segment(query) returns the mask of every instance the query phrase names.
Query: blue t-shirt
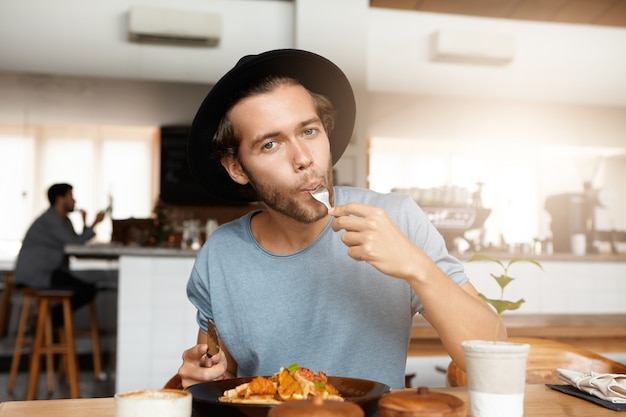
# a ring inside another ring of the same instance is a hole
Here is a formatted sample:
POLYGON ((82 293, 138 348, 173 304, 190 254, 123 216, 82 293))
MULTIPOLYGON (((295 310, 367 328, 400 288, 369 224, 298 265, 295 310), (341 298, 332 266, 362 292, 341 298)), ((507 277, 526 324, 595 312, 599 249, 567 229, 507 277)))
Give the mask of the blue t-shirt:
MULTIPOLYGON (((347 255, 347 248, 340 239, 341 232, 333 232, 330 223, 312 244, 297 252, 286 255, 272 254, 260 246, 250 231, 250 222, 253 212, 221 226, 210 237, 198 254, 187 288, 188 298, 198 308, 197 319, 200 328, 206 332, 207 319, 214 319, 220 335, 238 365, 238 376, 270 375, 295 362, 316 372, 320 369, 330 375, 374 380, 396 388, 403 387, 407 352, 414 313, 423 311, 421 304, 406 281, 384 275, 366 262, 355 261, 347 255)), ((368 190, 349 187, 335 187, 335 203, 340 205, 356 201, 383 208, 404 233, 459 285, 468 281, 461 263, 447 253, 443 239, 422 211, 410 197, 397 194, 381 194, 368 190)))

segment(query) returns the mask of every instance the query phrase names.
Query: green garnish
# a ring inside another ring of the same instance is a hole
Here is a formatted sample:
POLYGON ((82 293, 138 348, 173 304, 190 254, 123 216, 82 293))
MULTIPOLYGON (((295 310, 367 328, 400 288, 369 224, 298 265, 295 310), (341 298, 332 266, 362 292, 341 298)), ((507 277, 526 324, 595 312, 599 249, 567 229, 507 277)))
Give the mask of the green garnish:
POLYGON ((289 373, 293 375, 299 368, 299 364, 297 363, 293 363, 286 369, 290 372, 289 373))

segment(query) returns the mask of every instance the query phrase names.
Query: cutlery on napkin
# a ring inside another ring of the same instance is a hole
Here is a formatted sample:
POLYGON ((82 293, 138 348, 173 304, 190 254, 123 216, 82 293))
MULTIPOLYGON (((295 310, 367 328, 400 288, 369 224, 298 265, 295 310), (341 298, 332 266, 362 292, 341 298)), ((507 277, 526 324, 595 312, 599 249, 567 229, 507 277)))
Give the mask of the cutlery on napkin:
POLYGON ((565 369, 557 368, 557 374, 560 379, 579 389, 595 396, 613 403, 626 404, 626 375, 622 374, 601 374, 593 372, 586 372, 584 373, 565 369))

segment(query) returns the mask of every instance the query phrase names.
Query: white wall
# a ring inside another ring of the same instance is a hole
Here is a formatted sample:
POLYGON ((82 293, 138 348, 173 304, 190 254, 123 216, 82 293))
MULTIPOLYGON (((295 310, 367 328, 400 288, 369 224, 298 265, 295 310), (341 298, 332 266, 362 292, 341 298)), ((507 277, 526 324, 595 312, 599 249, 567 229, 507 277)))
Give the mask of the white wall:
POLYGON ((379 137, 414 138, 426 138, 456 141, 508 142, 578 146, 626 146, 626 106, 602 106, 583 104, 532 102, 497 99, 420 95, 372 93, 369 116, 369 135, 379 137))
MULTIPOLYGON (((59 0, 41 3, 35 0, 3 0, 0 5, 0 71, 103 77, 212 84, 244 54, 284 47, 306 48, 328 56, 343 67, 358 91, 360 120, 368 120, 368 106, 377 104, 379 96, 370 99, 360 91, 413 94, 395 103, 384 102, 385 111, 396 113, 400 105, 416 110, 400 113, 409 121, 428 104, 438 111, 453 112, 463 121, 474 120, 471 129, 501 128, 480 109, 472 111, 462 100, 484 98, 509 102, 505 119, 516 131, 519 127, 541 129, 546 119, 559 121, 543 130, 548 134, 570 140, 578 128, 562 129, 568 122, 581 120, 579 116, 548 109, 537 122, 525 123, 526 114, 536 115, 536 102, 545 102, 599 106, 588 111, 586 106, 579 112, 587 128, 582 131, 588 141, 590 131, 617 135, 613 124, 605 124, 605 119, 623 118, 622 110, 626 105, 626 29, 583 25, 553 24, 370 8, 368 0, 299 0, 295 1, 245 0, 214 1, 182 0, 173 5, 157 0, 115 0, 106 2, 59 0), (219 13, 224 21, 220 45, 214 49, 133 44, 126 40, 126 16, 130 7, 137 4, 219 13), (511 35, 516 41, 514 61, 504 66, 438 63, 429 60, 429 36, 438 29, 511 35), (424 97, 449 97, 447 102, 424 102, 424 97)), ((357 142, 362 143, 369 134, 412 136, 416 123, 400 123, 397 117, 382 127, 363 129, 369 122, 357 125, 357 142)), ((18 117, 18 123, 29 110, 12 105, 0 108, 0 120, 18 117)), ((449 129, 448 118, 436 118, 435 129, 449 129)), ((18 89, 40 88, 23 79, 15 81, 18 89)), ((15 97, 2 94, 0 101, 12 103, 15 97)), ((487 109, 488 116, 500 107, 499 102, 487 109)), ((148 93, 140 89, 128 94, 137 97, 148 93)), ((103 106, 105 111, 116 112, 116 106, 103 106)), ((23 97, 34 102, 38 97, 23 97)), ((85 97, 88 92, 75 91, 85 97)))
POLYGON ((43 2, 38 0, 3 0, 0 5, 0 70, 153 80, 213 83, 243 55, 273 48, 292 46, 293 32, 293 4, 284 1, 206 0, 183 0, 172 2, 157 0, 112 0, 104 2, 93 0, 52 0, 43 2), (223 29, 219 48, 178 47, 136 44, 127 41, 127 14, 131 6, 146 5, 179 10, 217 13, 221 15, 223 29))
POLYGON ((368 0, 297 0, 293 1, 261 0, 180 0, 174 4, 160 0, 112 0, 107 2, 66 0, 42 2, 35 0, 3 0, 0 5, 0 70, 8 71, 207 83, 213 83, 243 55, 281 47, 304 47, 329 56, 344 68, 353 82, 360 85, 365 78, 370 90, 436 95, 496 97, 516 100, 566 102, 626 106, 626 87, 623 75, 626 71, 626 28, 543 23, 370 8, 368 0), (132 5, 150 5, 183 10, 216 13, 223 17, 223 27, 220 45, 215 48, 176 47, 134 44, 127 41, 127 13, 132 5), (470 32, 511 35, 516 45, 513 62, 503 67, 435 63, 429 60, 429 38, 435 30, 459 30, 470 32))
POLYGON ((459 96, 514 99, 518 101, 539 101, 620 106, 626 105, 626 28, 565 24, 559 24, 426 13, 408 12, 373 8, 371 15, 368 47, 368 88, 373 91, 413 93, 424 95, 459 96), (430 35, 439 30, 458 31, 471 34, 512 36, 515 44, 513 60, 505 65, 480 65, 443 63, 430 60, 430 35))
POLYGON ((201 102, 211 86, 207 84, 164 82, 87 77, 0 72, 0 123, 16 123, 20 125, 39 124, 70 124, 152 126, 190 123, 201 102))
POLYGON ((356 88, 358 111, 355 136, 340 167, 361 186, 367 185, 366 170, 367 138, 372 137, 437 138, 473 140, 551 141, 570 144, 605 143, 621 147, 625 142, 626 112, 626 28, 525 22, 370 8, 368 0, 306 0, 288 1, 244 0, 217 1, 181 0, 175 6, 156 0, 115 0, 106 2, 59 0, 42 3, 32 0, 2 0, 0 8, 0 71, 45 73, 53 76, 0 76, 0 121, 22 123, 37 122, 161 124, 191 120, 207 86, 231 67, 241 55, 279 47, 303 47, 328 56, 345 69, 356 88), (125 15, 133 3, 221 13, 224 25, 222 40, 218 48, 187 48, 131 44, 125 40, 125 15), (435 63, 428 59, 428 44, 431 33, 439 28, 513 35, 517 43, 513 63, 502 67, 435 63), (136 84, 128 80, 183 82, 192 84, 136 84), (54 75, 79 76, 77 83, 59 81, 54 75), (121 85, 106 78, 86 79, 82 76, 120 78, 121 85))

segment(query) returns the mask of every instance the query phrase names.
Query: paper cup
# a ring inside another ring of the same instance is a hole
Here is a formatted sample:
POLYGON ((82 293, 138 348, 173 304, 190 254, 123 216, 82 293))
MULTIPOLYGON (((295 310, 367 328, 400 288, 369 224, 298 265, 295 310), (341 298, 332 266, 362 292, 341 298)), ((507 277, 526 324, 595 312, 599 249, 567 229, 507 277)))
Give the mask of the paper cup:
POLYGON ((191 417, 192 413, 192 397, 190 393, 186 391, 173 389, 146 389, 115 394, 115 417, 191 417))
POLYGON ((465 357, 471 415, 475 417, 522 417, 525 387, 527 357, 530 349, 530 345, 516 343, 483 341, 476 340, 461 342, 465 357))

